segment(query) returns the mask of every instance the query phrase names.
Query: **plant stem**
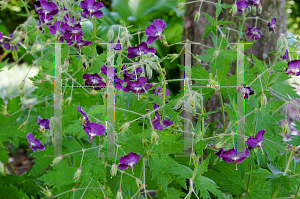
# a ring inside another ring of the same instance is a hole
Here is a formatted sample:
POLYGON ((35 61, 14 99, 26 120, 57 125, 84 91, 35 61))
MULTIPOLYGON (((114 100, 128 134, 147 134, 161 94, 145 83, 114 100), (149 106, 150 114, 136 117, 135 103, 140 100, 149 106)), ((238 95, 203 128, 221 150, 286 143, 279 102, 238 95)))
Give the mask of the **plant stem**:
POLYGON ((298 196, 300 188, 300 181, 299 183, 296 194, 295 195, 294 199, 298 196))
POLYGON ((223 127, 223 132, 225 135, 225 116, 223 102, 221 93, 219 90, 220 104, 221 102, 222 113, 223 127))
POLYGON ((12 166, 10 162, 6 163, 8 164, 10 168, 13 172, 16 176, 17 175, 16 172, 12 166))
MULTIPOLYGON (((246 193, 248 192, 251 178, 251 174, 249 174, 249 176, 247 184, 246 193)), ((250 165, 250 173, 252 169, 252 165, 250 165)))
MULTIPOLYGON (((296 146, 294 145, 292 149, 292 151, 290 155, 289 159, 284 172, 283 175, 284 176, 285 176, 288 170, 292 157, 296 146)), ((281 184, 279 184, 277 189, 272 198, 272 199, 276 198, 277 195, 279 191, 280 185, 281 184)), ((299 187, 298 188, 299 190, 299 187)))
POLYGON ((5 177, 6 175, 6 166, 4 161, 3 166, 3 173, 5 177))
POLYGON ((276 58, 271 67, 269 71, 269 73, 267 77, 266 83, 265 86, 266 84, 265 90, 267 90, 268 83, 271 71, 272 71, 278 58, 279 58, 279 54, 277 57, 276 55, 276 58))
MULTIPOLYGON (((196 175, 198 165, 199 161, 199 158, 197 158, 197 160, 194 170, 193 175, 190 181, 191 184, 193 182, 196 175)), ((188 199, 190 199, 191 195, 192 194, 189 194, 188 199)), ((190 189, 193 189, 192 186, 193 185, 190 185, 190 189)))
MULTIPOLYGON (((204 137, 204 117, 202 117, 202 141, 204 137)), ((204 111, 203 102, 203 97, 201 97, 201 107, 202 115, 204 111)), ((202 95, 202 90, 201 93, 202 95)))

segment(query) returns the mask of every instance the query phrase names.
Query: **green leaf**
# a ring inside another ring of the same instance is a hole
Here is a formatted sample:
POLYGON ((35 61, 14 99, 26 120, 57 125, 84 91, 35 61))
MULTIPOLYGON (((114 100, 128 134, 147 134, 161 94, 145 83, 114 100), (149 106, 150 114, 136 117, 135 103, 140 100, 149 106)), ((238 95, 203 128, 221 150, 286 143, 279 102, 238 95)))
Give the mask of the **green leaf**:
POLYGON ((178 164, 172 164, 174 165, 170 165, 170 167, 165 170, 164 173, 172 173, 174 175, 179 175, 178 178, 191 178, 193 174, 193 171, 188 167, 184 165, 178 164))
POLYGON ((202 162, 201 162, 200 166, 199 164, 197 170, 196 175, 201 175, 206 172, 209 164, 209 160, 211 155, 210 153, 209 156, 202 162))
POLYGON ((216 26, 215 21, 216 20, 204 12, 203 13, 206 17, 209 23, 212 25, 216 26))
POLYGON ((1 187, 1 198, 14 199, 20 198, 21 199, 30 199, 23 191, 18 189, 18 188, 11 184, 9 185, 11 186, 7 186, 1 187))
POLYGON ((73 124, 69 125, 64 131, 66 133, 70 133, 72 135, 79 134, 78 136, 79 138, 83 138, 86 137, 87 134, 86 133, 83 129, 84 128, 80 125, 84 122, 81 120, 73 120, 73 124))
POLYGON ((206 177, 197 175, 195 179, 195 184, 196 192, 200 191, 200 195, 204 198, 202 199, 207 199, 211 198, 209 192, 210 192, 219 198, 225 199, 224 195, 223 195, 219 189, 219 188, 216 183, 212 180, 206 177))
POLYGON ((2 70, 1 69, 6 66, 7 63, 9 59, 8 57, 6 60, 1 62, 0 65, 0 73, 2 70))
MULTIPOLYGON (((198 155, 200 155, 200 157, 203 157, 203 150, 205 150, 209 141, 205 141, 201 140, 195 144, 194 147, 195 150, 198 155)), ((197 122, 200 123, 200 121, 197 122)))
POLYGON ((272 178, 269 180, 268 180, 266 184, 269 189, 269 194, 273 194, 277 189, 277 188, 280 183, 280 189, 284 189, 290 192, 291 191, 293 186, 293 182, 292 179, 287 176, 279 175, 279 176, 272 178))
POLYGON ((36 176, 42 174, 45 170, 50 164, 55 157, 54 156, 54 148, 53 146, 51 147, 46 147, 46 149, 42 151, 38 151, 34 153, 31 153, 30 156, 34 156, 36 158, 32 161, 36 162, 32 167, 31 171, 30 172, 31 175, 36 176), (51 157, 52 156, 54 157, 51 157))
POLYGON ((215 33, 216 36, 217 34, 216 29, 217 29, 215 25, 205 25, 202 27, 206 27, 205 32, 205 33, 202 39, 204 39, 209 36, 209 35, 211 32, 215 33))
POLYGON ((9 114, 11 114, 17 111, 21 108, 22 104, 21 103, 20 96, 18 97, 12 98, 12 100, 8 99, 7 110, 9 114))
POLYGON ((291 135, 291 140, 285 143, 295 146, 296 146, 300 145, 300 136, 298 135, 291 135))
POLYGON ((174 189, 173 187, 169 188, 168 186, 167 193, 167 197, 163 197, 166 199, 171 199, 180 198, 179 193, 177 193, 181 191, 174 189))
POLYGON ((4 162, 8 162, 9 156, 8 155, 9 153, 6 148, 2 148, 1 146, 0 151, 0 161, 4 163, 4 162))

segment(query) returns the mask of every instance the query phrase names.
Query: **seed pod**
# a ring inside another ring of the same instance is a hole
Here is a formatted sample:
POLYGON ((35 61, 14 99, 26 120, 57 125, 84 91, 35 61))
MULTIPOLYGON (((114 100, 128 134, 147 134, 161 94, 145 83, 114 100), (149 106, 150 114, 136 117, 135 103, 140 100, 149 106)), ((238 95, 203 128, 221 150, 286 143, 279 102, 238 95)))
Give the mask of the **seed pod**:
POLYGON ((144 148, 147 148, 148 147, 150 143, 146 138, 142 138, 142 143, 144 148))
POLYGON ((115 162, 112 166, 110 171, 111 175, 111 176, 115 176, 117 172, 118 167, 117 166, 115 162))
POLYGON ((18 60, 18 54, 16 50, 13 50, 12 55, 13 55, 13 59, 16 60, 18 60))
POLYGON ((78 179, 79 180, 81 174, 81 170, 82 171, 80 167, 79 167, 76 172, 75 171, 74 177, 75 183, 78 179))
POLYGON ((31 50, 31 55, 33 55, 36 51, 37 47, 37 43, 34 43, 31 50))
POLYGON ((266 98, 265 94, 262 94, 261 99, 261 106, 266 107, 267 102, 267 98, 266 98))
POLYGON ((180 9, 184 7, 186 5, 182 2, 178 4, 177 3, 176 9, 180 9))
POLYGON ((113 28, 111 27, 108 32, 107 37, 110 42, 113 38, 114 34, 113 28))
POLYGON ((63 156, 59 155, 61 156, 56 157, 53 161, 52 165, 50 166, 52 166, 59 163, 63 158, 63 156))
POLYGON ((139 189, 142 188, 143 185, 141 180, 137 178, 136 181, 136 183, 139 189))
POLYGON ((159 137, 157 133, 155 132, 157 131, 152 131, 151 136, 151 143, 155 143, 157 146, 159 138, 159 137))
POLYGON ((252 10, 252 14, 255 15, 256 15, 257 12, 256 7, 254 4, 251 9, 252 10))
POLYGON ((289 126, 287 122, 285 122, 284 125, 284 133, 288 135, 289 133, 289 126))
POLYGON ((236 3, 235 3, 230 10, 229 13, 232 13, 232 16, 236 14, 237 12, 237 7, 236 3))
POLYGON ((189 165, 191 165, 191 162, 195 164, 195 163, 197 159, 197 157, 193 151, 190 155, 190 160, 189 165))
POLYGON ((123 199, 122 195, 122 191, 120 190, 118 190, 116 199, 123 199))

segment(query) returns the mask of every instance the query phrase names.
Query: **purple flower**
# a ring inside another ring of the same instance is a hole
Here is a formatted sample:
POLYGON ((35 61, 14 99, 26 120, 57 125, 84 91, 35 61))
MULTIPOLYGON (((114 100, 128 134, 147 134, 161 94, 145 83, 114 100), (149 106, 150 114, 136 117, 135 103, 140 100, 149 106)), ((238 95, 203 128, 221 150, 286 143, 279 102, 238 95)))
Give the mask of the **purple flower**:
POLYGON ((149 48, 145 42, 140 43, 142 44, 137 45, 137 47, 128 47, 128 51, 127 58, 129 59, 135 57, 141 56, 148 53, 154 53, 154 54, 156 53, 155 48, 149 48))
POLYGON ((105 75, 107 75, 107 66, 105 65, 103 65, 100 70, 101 70, 101 72, 105 75))
POLYGON ((250 87, 246 87, 242 85, 242 86, 237 89, 237 91, 243 93, 244 95, 244 99, 248 99, 249 97, 249 95, 253 95, 254 93, 254 92, 250 87))
POLYGON ((142 156, 132 152, 127 155, 124 155, 126 156, 120 158, 119 163, 120 163, 118 167, 119 169, 126 170, 129 166, 129 168, 133 168, 134 165, 137 164, 141 157, 142 156))
POLYGON ((164 31, 164 29, 166 26, 165 20, 157 19, 153 21, 153 25, 149 25, 145 30, 145 35, 149 35, 149 37, 147 39, 147 43, 149 44, 153 44, 155 40, 159 39, 158 38, 162 39, 161 35, 164 31))
MULTIPOLYGON (((100 76, 98 76, 100 75, 96 73, 92 74, 88 74, 86 73, 83 75, 83 79, 88 79, 85 81, 85 85, 97 86, 101 85, 99 86, 104 86, 106 85, 105 82, 102 81, 100 76)), ((93 88, 96 90, 100 90, 102 88, 93 88)))
POLYGON ((59 27, 62 26, 60 25, 64 23, 60 21, 56 21, 53 25, 54 26, 50 26, 48 27, 51 34, 55 35, 57 32, 58 30, 59 32, 59 27))
POLYGON ((80 7, 84 10, 81 13, 81 15, 85 18, 89 18, 93 16, 95 16, 95 18, 101 18, 103 16, 103 12, 100 10, 99 9, 103 8, 103 3, 99 2, 95 2, 95 0, 85 0, 80 3, 80 7))
POLYGON ((81 38, 84 34, 81 28, 81 25, 80 24, 76 24, 71 30, 67 30, 64 35, 64 37, 66 40, 70 40, 71 37, 72 39, 72 40, 77 42, 81 40, 81 38))
POLYGON ((247 139, 246 143, 249 149, 250 150, 256 147, 262 148, 261 147, 263 146, 261 145, 264 139, 264 134, 266 130, 264 129, 265 130, 261 130, 256 134, 255 138, 251 137, 251 136, 247 139))
POLYGON ((271 33, 271 31, 275 32, 276 28, 276 18, 274 18, 271 20, 272 21, 268 23, 269 30, 271 33))
POLYGON ((74 15, 71 19, 69 16, 69 13, 67 13, 63 18, 65 22, 67 29, 71 29, 71 27, 73 27, 78 24, 80 23, 81 19, 80 17, 77 22, 76 20, 75 22, 75 18, 74 15))
MULTIPOLYGON (((0 32, 0 41, 3 37, 3 34, 4 33, 0 32)), ((1 40, 0 42, 1 44, 1 40)))
POLYGON ((40 115, 38 118, 38 123, 40 127, 40 131, 45 130, 43 129, 47 130, 50 130, 49 125, 49 119, 45 118, 46 119, 41 119, 40 115))
POLYGON ((121 50, 121 46, 120 41, 119 39, 115 47, 113 48, 116 50, 121 50))
POLYGON ((3 45, 6 50, 11 50, 13 52, 15 49, 17 52, 17 46, 20 46, 22 44, 21 40, 17 43, 13 45, 12 42, 16 37, 13 37, 13 33, 12 33, 8 36, 11 38, 4 38, 4 42, 3 42, 4 44, 3 45))
MULTIPOLYGON (((163 127, 160 122, 160 113, 157 111, 155 111, 155 118, 152 122, 154 128, 160 131, 164 130, 163 129, 163 127)), ((174 123, 171 121, 170 121, 163 119, 163 124, 165 127, 166 128, 174 123)))
POLYGON ((233 163, 232 162, 236 164, 239 163, 243 162, 249 155, 249 151, 248 148, 245 148, 243 152, 239 152, 235 149, 233 149, 235 148, 231 149, 227 151, 221 152, 220 157, 225 161, 229 163, 233 163))
MULTIPOLYGON (((163 87, 159 86, 157 86, 159 87, 153 90, 153 94, 160 97, 161 99, 164 95, 163 91, 163 87)), ((153 108, 154 110, 160 107, 158 104, 154 103, 153 106, 153 108)), ((166 88, 166 96, 170 96, 170 92, 169 89, 166 88)), ((166 99, 166 104, 170 102, 168 101, 170 100, 166 99)))
POLYGON ((79 105, 77 109, 77 110, 82 114, 83 118, 82 120, 86 123, 89 124, 90 122, 88 118, 86 113, 82 110, 81 106, 79 105))
POLYGON ((281 56, 282 59, 284 59, 288 60, 289 58, 288 49, 286 49, 286 51, 284 55, 285 56, 281 56))
POLYGON ((75 43, 74 47, 75 46, 79 47, 80 50, 83 46, 88 46, 94 43, 91 41, 84 41, 80 39, 75 43))
POLYGON ((94 122, 90 123, 85 124, 87 125, 83 125, 85 133, 86 132, 90 138, 90 144, 92 144, 92 141, 95 136, 99 136, 105 134, 105 130, 106 130, 104 126, 102 124, 98 124, 94 122))
POLYGON ((237 1, 236 3, 237 9, 237 13, 244 13, 249 6, 249 5, 246 0, 240 0, 242 1, 237 1))
POLYGON ((260 0, 248 0, 247 4, 248 3, 250 5, 260 5, 260 0))
MULTIPOLYGON (((145 92, 144 88, 143 88, 147 81, 147 78, 145 77, 141 77, 136 80, 138 81, 132 82, 134 81, 129 81, 126 86, 123 90, 125 92, 133 91, 131 92, 135 93, 143 93, 145 92)), ((148 90, 149 88, 147 89, 145 85, 145 89, 148 90)))
POLYGON ((42 150, 46 149, 45 148, 45 146, 41 144, 40 140, 36 139, 32 133, 28 133, 27 135, 28 141, 30 145, 30 147, 35 153, 37 149, 42 150))
POLYGON ((129 82, 131 80, 129 79, 136 80, 136 75, 137 77, 138 79, 141 75, 141 74, 143 71, 142 67, 135 68, 137 69, 132 73, 134 74, 131 74, 127 71, 129 70, 125 70, 126 68, 125 64, 122 68, 122 71, 123 69, 125 74, 123 75, 124 79, 125 82, 129 82))
POLYGON ((216 153, 215 154, 219 157, 221 157, 221 155, 225 150, 226 149, 222 148, 216 153))
POLYGON ((300 60, 294 60, 288 63, 288 68, 286 68, 286 70, 287 74, 291 74, 291 73, 296 76, 299 76, 300 74, 300 60))
POLYGON ((257 28, 249 27, 248 30, 248 32, 246 36, 249 37, 251 37, 253 41, 254 40, 258 40, 260 37, 261 36, 265 35, 259 30, 261 29, 257 28))
POLYGON ((36 11, 39 13, 39 25, 41 25, 41 23, 45 23, 47 24, 48 22, 53 20, 53 16, 57 15, 59 12, 58 8, 57 10, 57 5, 53 2, 49 2, 46 0, 40 0, 40 7, 36 5, 35 6, 36 11))

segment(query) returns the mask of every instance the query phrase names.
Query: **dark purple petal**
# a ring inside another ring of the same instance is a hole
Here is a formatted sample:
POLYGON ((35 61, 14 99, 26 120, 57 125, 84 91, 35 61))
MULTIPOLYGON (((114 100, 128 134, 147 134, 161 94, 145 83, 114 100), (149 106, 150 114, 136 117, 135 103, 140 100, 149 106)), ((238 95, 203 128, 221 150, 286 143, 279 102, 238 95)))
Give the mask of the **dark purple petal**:
POLYGON ((132 152, 127 155, 124 155, 126 156, 120 158, 119 163, 120 163, 119 168, 122 167, 120 168, 124 170, 127 169, 129 166, 129 168, 133 168, 134 165, 137 164, 140 159, 141 155, 139 155, 135 153, 132 152), (126 165, 126 169, 125 167, 126 165))
POLYGON ((116 50, 121 50, 121 46, 120 41, 119 39, 118 42, 114 48, 116 50))
POLYGON ((285 56, 281 56, 282 59, 284 59, 288 60, 289 58, 288 49, 286 49, 286 51, 284 55, 285 56))
POLYGON ((30 143, 34 141, 34 135, 32 133, 28 133, 26 137, 28 138, 28 142, 30 143))
POLYGON ((218 157, 222 157, 220 156, 225 150, 226 149, 222 148, 216 153, 215 153, 218 157))
POLYGON ((42 131, 43 129, 47 130, 50 130, 49 125, 49 119, 46 118, 41 120, 41 118, 39 115, 38 119, 38 123, 42 131))
POLYGON ((247 140, 246 143, 249 149, 252 149, 256 147, 258 142, 257 142, 256 138, 254 138, 250 136, 247 140))
POLYGON ((129 167, 127 166, 129 165, 122 164, 118 165, 118 168, 124 170, 125 170, 129 167))
POLYGON ((264 130, 260 130, 256 135, 255 138, 257 141, 258 142, 262 142, 264 139, 264 133, 266 132, 265 128, 264 130))
POLYGON ((287 74, 292 74, 298 76, 300 72, 300 60, 294 60, 288 63, 288 68, 286 68, 287 74))
POLYGON ((237 9, 237 13, 244 13, 249 6, 249 5, 246 0, 240 0, 242 1, 237 1, 236 3, 237 9))
POLYGON ((268 23, 269 30, 271 33, 271 31, 275 32, 276 28, 276 18, 274 18, 271 20, 272 21, 268 23))
POLYGON ((103 65, 101 68, 101 72, 106 75, 107 75, 107 69, 106 65, 103 65))
POLYGON ((173 123, 174 122, 163 119, 163 124, 166 128, 167 127, 173 124, 173 123))

